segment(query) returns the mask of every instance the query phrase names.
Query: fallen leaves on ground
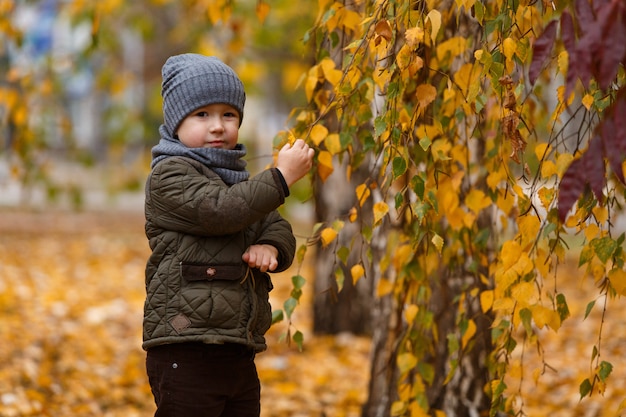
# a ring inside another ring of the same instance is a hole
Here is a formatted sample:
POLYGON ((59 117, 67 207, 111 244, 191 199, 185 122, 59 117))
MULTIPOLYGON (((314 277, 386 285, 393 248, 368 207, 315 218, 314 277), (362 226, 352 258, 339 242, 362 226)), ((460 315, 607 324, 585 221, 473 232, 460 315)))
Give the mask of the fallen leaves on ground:
MULTIPOLYGON (((113 213, 0 213, 0 383, 0 417, 36 416, 73 417, 87 416, 126 417, 153 415, 154 405, 145 374, 145 355, 141 348, 141 323, 144 294, 143 271, 148 252, 141 215, 113 213)), ((541 365, 535 350, 524 350, 524 360, 528 367, 521 386, 527 416, 616 416, 619 405, 626 396, 626 321, 626 302, 622 299, 610 300, 601 343, 601 357, 614 365, 604 397, 596 393, 580 402, 579 383, 591 374, 591 350, 598 337, 601 299, 588 318, 583 320, 587 304, 594 293, 593 284, 576 272, 558 283, 565 294, 572 314, 557 334, 548 331, 541 335, 546 361, 550 366, 535 384, 531 373, 541 365)), ((273 327, 268 334, 269 350, 257 356, 257 365, 262 384, 262 417, 355 417, 360 415, 361 404, 366 400, 369 371, 369 339, 345 334, 334 337, 317 337, 310 334, 310 292, 306 286, 302 305, 295 312, 295 325, 306 334, 303 352, 284 341, 285 322, 273 327)), ((289 295, 291 271, 273 277, 276 289, 272 294, 272 303, 278 305, 289 295)), ((511 392, 515 392, 519 386, 510 383, 511 392)))
MULTIPOLYGON (((87 416, 128 417, 153 415, 154 404, 145 373, 145 354, 141 347, 141 326, 144 295, 143 272, 149 249, 143 231, 142 217, 105 214, 22 214, 0 212, 0 317, 0 417, 35 416, 74 417, 87 416)), ((298 416, 358 416, 365 397, 368 371, 368 339, 349 336, 315 338, 309 335, 303 352, 283 341, 284 326, 278 325, 268 333, 269 350, 257 356, 258 371, 262 382, 263 417, 298 416)), ((280 296, 290 291, 290 275, 274 276, 276 288, 271 302, 281 303, 280 296)), ((303 307, 296 314, 306 314, 303 307)))

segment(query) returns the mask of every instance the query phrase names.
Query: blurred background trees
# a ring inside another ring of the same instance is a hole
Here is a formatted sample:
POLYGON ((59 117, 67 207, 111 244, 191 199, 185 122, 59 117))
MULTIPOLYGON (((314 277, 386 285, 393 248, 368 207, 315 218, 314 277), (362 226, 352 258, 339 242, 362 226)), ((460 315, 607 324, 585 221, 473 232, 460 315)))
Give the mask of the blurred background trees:
POLYGON ((303 28, 311 25, 314 13, 311 8, 295 7, 288 1, 273 2, 271 15, 269 3, 253 1, 234 2, 226 1, 66 1, 62 0, 18 1, 3 0, 0 4, 0 70, 3 78, 0 85, 1 153, 0 187, 16 180, 20 185, 21 199, 33 201, 33 192, 44 193, 44 201, 59 200, 78 206, 85 203, 84 184, 77 184, 74 168, 98 166, 108 172, 100 179, 110 192, 143 187, 148 150, 158 139, 156 129, 161 121, 160 70, 165 59, 173 54, 191 51, 218 56, 236 69, 245 83, 249 97, 244 134, 253 154, 257 154, 256 143, 264 156, 260 164, 271 163, 270 148, 274 134, 282 127, 291 108, 303 103, 303 94, 296 91, 297 80, 306 67, 307 54, 302 41, 303 28))

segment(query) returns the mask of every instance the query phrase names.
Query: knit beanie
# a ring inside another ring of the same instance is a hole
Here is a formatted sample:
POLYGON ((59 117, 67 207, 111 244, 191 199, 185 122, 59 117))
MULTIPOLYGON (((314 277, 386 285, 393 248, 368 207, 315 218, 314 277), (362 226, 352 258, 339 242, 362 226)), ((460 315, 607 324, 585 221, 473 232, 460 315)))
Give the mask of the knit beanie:
POLYGON ((164 124, 169 134, 173 137, 182 120, 193 111, 208 104, 222 103, 230 105, 239 112, 240 124, 243 119, 243 111, 245 103, 245 94, 243 84, 235 72, 228 66, 215 57, 210 57, 198 54, 187 53, 170 57, 165 63, 162 69, 162 89, 164 124))

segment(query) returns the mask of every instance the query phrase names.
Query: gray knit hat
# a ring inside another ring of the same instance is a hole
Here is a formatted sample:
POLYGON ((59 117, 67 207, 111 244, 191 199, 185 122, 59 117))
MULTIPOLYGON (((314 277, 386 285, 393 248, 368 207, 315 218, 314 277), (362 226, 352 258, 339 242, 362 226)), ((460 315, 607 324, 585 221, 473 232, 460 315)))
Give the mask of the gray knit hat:
POLYGON ((223 103, 231 105, 240 113, 240 124, 243 119, 243 111, 245 103, 245 94, 243 84, 235 72, 228 66, 215 57, 189 53, 169 57, 162 69, 162 88, 164 123, 169 134, 173 136, 183 119, 193 111, 208 104, 223 103))

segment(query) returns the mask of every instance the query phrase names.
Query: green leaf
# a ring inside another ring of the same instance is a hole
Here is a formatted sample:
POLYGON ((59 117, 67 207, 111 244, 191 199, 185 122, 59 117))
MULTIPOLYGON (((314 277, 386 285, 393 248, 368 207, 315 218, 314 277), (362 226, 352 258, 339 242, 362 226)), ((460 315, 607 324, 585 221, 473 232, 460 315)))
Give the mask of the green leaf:
POLYGON ((434 368, 432 365, 422 361, 420 361, 417 366, 417 368, 420 374, 428 385, 432 385, 433 382, 435 377, 435 373, 434 368))
POLYGON ((425 187, 425 183, 424 179, 419 176, 415 175, 411 180, 411 182, 413 190, 421 201, 424 199, 425 187))
POLYGON ((581 399, 588 395, 591 391, 592 389, 592 385, 589 379, 587 377, 580 385, 579 391, 580 393, 580 397, 581 399))
POLYGON ((430 146, 432 143, 432 141, 426 136, 422 138, 421 138, 419 142, 420 145, 424 151, 427 151, 430 146))
POLYGON ((586 319, 595 305, 596 300, 595 302, 595 300, 587 304, 586 311, 584 317, 584 319, 586 319))
POLYGON ((532 336, 532 313, 528 308, 524 308, 519 311, 520 318, 528 336, 532 336))
POLYGON ((605 263, 609 260, 617 248, 617 242, 610 237, 606 236, 607 237, 593 239, 590 243, 590 245, 594 250, 595 253, 602 262, 605 263))
POLYGON ((302 289, 306 283, 306 279, 300 275, 295 275, 293 276, 292 277, 292 283, 294 288, 298 289, 302 289))
POLYGON ((579 258, 579 262, 578 265, 579 267, 589 262, 593 259, 594 254, 593 250, 589 246, 585 246, 581 251, 579 258))
POLYGON ((304 351, 303 350, 303 347, 304 337, 302 332, 300 331, 296 331, 293 336, 292 339, 296 344, 297 345, 300 352, 304 351))
POLYGON ((337 258, 341 260, 344 264, 346 264, 349 256, 350 254, 350 250, 348 247, 342 246, 337 250, 336 254, 337 258))
POLYGON ((282 310, 274 310, 272 313, 272 325, 276 324, 276 323, 280 322, 284 319, 284 315, 282 310))
POLYGON ((606 361, 602 361, 599 366, 598 375, 599 377, 602 382, 606 382, 607 379, 611 373, 613 368, 612 364, 606 361))
POLYGON ((298 303, 298 302, 295 298, 291 297, 285 301, 283 306, 286 314, 288 318, 290 318, 298 303))
POLYGON ((561 320, 562 321, 563 321, 570 316, 570 312, 564 294, 560 293, 559 295, 558 293, 556 298, 557 304, 557 311, 561 320))
POLYGON ((399 157, 395 157, 392 164, 393 168, 393 172, 394 178, 398 178, 406 172, 407 168, 406 160, 402 157, 398 156, 399 157))
POLYGON ((378 116, 375 120, 375 136, 378 137, 384 132, 387 130, 387 124, 385 120, 382 116, 378 116))
POLYGON ((345 275, 343 269, 339 267, 335 269, 335 279, 338 287, 338 291, 341 291, 343 288, 345 279, 345 275))
POLYGON ((408 352, 404 353, 398 355, 397 359, 397 363, 398 369, 401 374, 404 374, 412 370, 417 366, 418 362, 416 357, 412 353, 408 352))

